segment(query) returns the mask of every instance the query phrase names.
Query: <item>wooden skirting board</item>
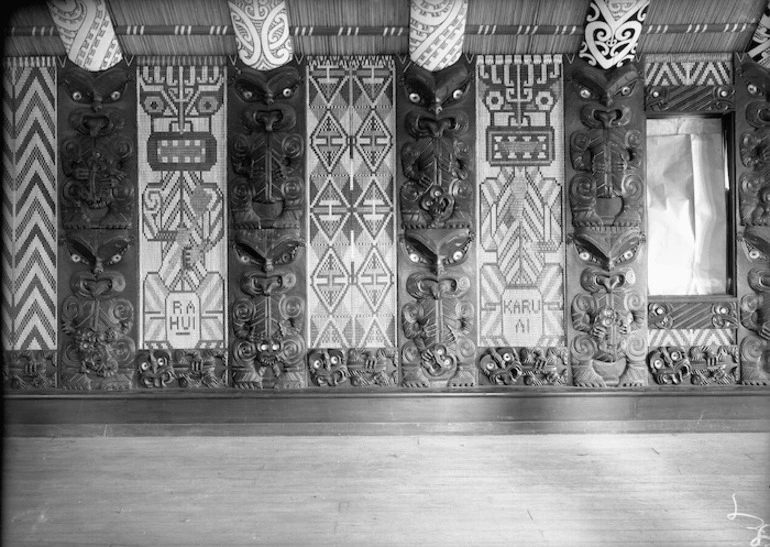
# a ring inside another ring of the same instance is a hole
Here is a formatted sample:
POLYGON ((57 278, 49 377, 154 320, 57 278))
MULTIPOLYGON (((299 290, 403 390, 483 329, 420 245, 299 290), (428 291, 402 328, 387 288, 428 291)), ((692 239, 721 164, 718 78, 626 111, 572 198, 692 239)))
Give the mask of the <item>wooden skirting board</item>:
POLYGON ((6 395, 4 399, 4 436, 168 436, 331 435, 576 433, 673 432, 743 432, 770 431, 770 390, 737 386, 707 390, 653 391, 649 388, 608 392, 584 389, 516 391, 348 393, 251 393, 233 392, 204 395, 170 391, 160 398, 157 394, 37 395, 6 395))

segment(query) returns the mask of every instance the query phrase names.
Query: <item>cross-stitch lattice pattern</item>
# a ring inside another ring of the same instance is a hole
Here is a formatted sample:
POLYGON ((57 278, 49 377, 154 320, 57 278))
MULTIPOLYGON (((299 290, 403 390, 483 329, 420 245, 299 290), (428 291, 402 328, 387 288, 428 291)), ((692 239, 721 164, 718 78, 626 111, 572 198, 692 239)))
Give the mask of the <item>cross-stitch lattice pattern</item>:
POLYGON ((141 215, 140 235, 141 323, 141 347, 147 349, 166 348, 224 348, 225 319, 226 239, 224 188, 226 181, 225 146, 225 68, 218 66, 143 66, 139 68, 138 89, 139 114, 138 127, 138 154, 141 215))
POLYGON ((685 86, 728 85, 733 83, 733 68, 730 56, 706 55, 646 55, 645 60, 645 86, 685 86))
POLYGON ((345 348, 357 347, 370 348, 395 345, 396 292, 394 267, 396 258, 394 212, 394 115, 393 101, 394 67, 392 59, 385 57, 359 57, 346 59, 314 58, 308 62, 308 101, 309 243, 308 247, 310 347, 345 348))
POLYGON ((6 349, 23 350, 55 350, 57 346, 56 305, 57 276, 56 267, 57 244, 56 203, 56 73, 53 58, 41 59, 18 59, 4 70, 3 125, 3 254, 3 345, 6 349))
POLYGON ((545 346, 565 345, 563 306, 564 292, 563 207, 564 153, 563 149, 562 76, 560 57, 487 56, 478 58, 477 125, 478 179, 480 183, 479 247, 480 285, 479 305, 480 323, 480 346, 518 345, 545 346))

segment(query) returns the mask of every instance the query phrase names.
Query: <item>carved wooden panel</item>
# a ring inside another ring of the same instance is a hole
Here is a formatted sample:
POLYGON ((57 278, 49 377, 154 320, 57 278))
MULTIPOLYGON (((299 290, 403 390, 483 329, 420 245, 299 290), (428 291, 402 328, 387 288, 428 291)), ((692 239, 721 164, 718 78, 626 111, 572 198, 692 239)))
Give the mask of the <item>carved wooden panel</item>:
POLYGON ((756 385, 770 385, 770 314, 770 232, 770 213, 767 205, 770 201, 770 122, 770 71, 747 57, 736 56, 736 156, 741 161, 736 161, 738 181, 738 217, 740 226, 738 234, 738 295, 740 299, 741 324, 739 328, 741 365, 741 383, 756 385))
POLYGON ((167 388, 208 389, 224 388, 229 385, 227 362, 227 351, 222 349, 156 349, 151 351, 141 350, 137 358, 138 380, 138 386, 146 388, 167 388))
POLYGON ((517 385, 538 386, 547 385, 554 386, 567 384, 569 378, 568 355, 566 348, 549 347, 545 348, 533 347, 499 347, 497 348, 488 348, 479 360, 480 378, 480 384, 490 384, 498 386, 512 386, 517 385))
POLYGON ((653 329, 716 329, 737 328, 738 320, 737 302, 730 300, 715 302, 671 302, 662 300, 648 303, 648 328, 653 329))
POLYGON ((59 304, 61 357, 60 361, 61 387, 71 390, 123 390, 133 388, 135 372, 137 280, 136 217, 137 174, 136 163, 136 104, 135 71, 123 63, 99 73, 88 72, 68 62, 59 70, 58 127, 60 162, 59 172, 60 204, 59 304))
POLYGON ((683 54, 674 56, 666 55, 646 55, 645 60, 646 110, 653 112, 727 112, 734 109, 735 91, 733 84, 732 60, 719 55, 692 55, 683 54))
POLYGON ((414 64, 402 60, 398 63, 397 124, 399 151, 398 200, 400 250, 398 254, 399 313, 401 385, 407 387, 476 386, 476 342, 477 338, 475 225, 476 221, 475 179, 473 165, 475 128, 474 65, 463 58, 455 64, 437 72, 430 72, 414 64))
POLYGON ((228 122, 229 144, 228 180, 230 217, 229 224, 230 255, 229 266, 230 344, 232 382, 235 387, 247 389, 295 389, 307 386, 306 350, 307 303, 305 279, 307 274, 305 245, 307 213, 305 178, 305 97, 304 66, 294 62, 266 73, 240 65, 230 66, 228 122))
POLYGON ((308 364, 313 385, 321 387, 392 387, 398 385, 398 376, 396 354, 395 348, 361 349, 350 349, 346 351, 334 348, 313 349, 308 355, 308 364))
POLYGON ((643 87, 637 64, 632 63, 605 72, 580 61, 567 64, 565 88, 565 126, 569 156, 567 171, 569 203, 568 220, 572 230, 567 237, 568 298, 571 314, 569 332, 573 383, 578 386, 602 387, 613 386, 642 386, 647 384, 646 256, 644 243, 645 185, 643 87))
POLYGON ((24 350, 22 351, 7 351, 3 352, 2 384, 4 388, 21 391, 49 389, 57 387, 57 355, 55 351, 37 350, 24 350))
POLYGON ((747 57, 736 56, 736 159, 736 167, 738 183, 738 217, 739 221, 737 263, 738 267, 737 282, 740 301, 740 320, 739 333, 740 343, 741 383, 756 385, 770 385, 770 266, 770 71, 747 57))
POLYGON ((700 386, 733 384, 737 382, 739 377, 738 354, 738 346, 703 345, 688 347, 675 346, 659 347, 650 352, 648 359, 649 369, 656 384, 676 386, 695 385, 700 386))

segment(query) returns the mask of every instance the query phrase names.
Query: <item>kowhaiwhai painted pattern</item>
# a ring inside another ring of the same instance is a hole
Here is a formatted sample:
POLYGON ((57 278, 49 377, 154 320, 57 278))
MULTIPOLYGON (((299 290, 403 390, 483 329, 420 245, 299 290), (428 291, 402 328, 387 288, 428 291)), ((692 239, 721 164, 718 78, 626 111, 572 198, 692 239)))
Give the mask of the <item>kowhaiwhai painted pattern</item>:
POLYGON ((394 206, 394 113, 393 101, 394 67, 392 59, 384 57, 328 58, 316 57, 308 61, 308 156, 309 190, 308 300, 310 331, 310 347, 335 348, 374 348, 395 346, 396 293, 394 268, 396 261, 394 206))
POLYGON ((462 52, 468 6, 468 0, 411 0, 409 46, 411 60, 423 68, 430 71, 437 71, 452 65, 458 61, 462 52))
POLYGON ((227 257, 224 189, 226 181, 225 108, 225 67, 205 66, 140 66, 138 81, 140 213, 141 347, 147 349, 224 348, 225 326, 225 286, 227 257))
POLYGON ((479 306, 480 314, 480 345, 485 346, 516 345, 549 346, 564 345, 564 294, 563 199, 564 171, 563 101, 561 60, 560 56, 487 56, 478 58, 477 127, 478 178, 480 182, 479 256, 480 282, 479 306))
POLYGON ((82 0, 76 1, 48 0, 48 7, 70 60, 83 69, 94 72, 105 70, 118 64, 123 58, 121 49, 115 33, 106 0, 82 0))

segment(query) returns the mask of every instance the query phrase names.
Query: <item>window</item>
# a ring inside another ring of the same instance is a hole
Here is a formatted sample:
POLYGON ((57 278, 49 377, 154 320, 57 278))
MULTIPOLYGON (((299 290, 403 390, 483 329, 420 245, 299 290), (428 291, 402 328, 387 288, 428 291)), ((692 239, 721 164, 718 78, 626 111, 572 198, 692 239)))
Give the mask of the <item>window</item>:
POLYGON ((682 296, 726 294, 731 290, 728 272, 729 265, 730 207, 729 179, 727 175, 726 149, 722 118, 688 117, 668 117, 647 119, 647 183, 649 267, 648 274, 649 295, 682 296))

